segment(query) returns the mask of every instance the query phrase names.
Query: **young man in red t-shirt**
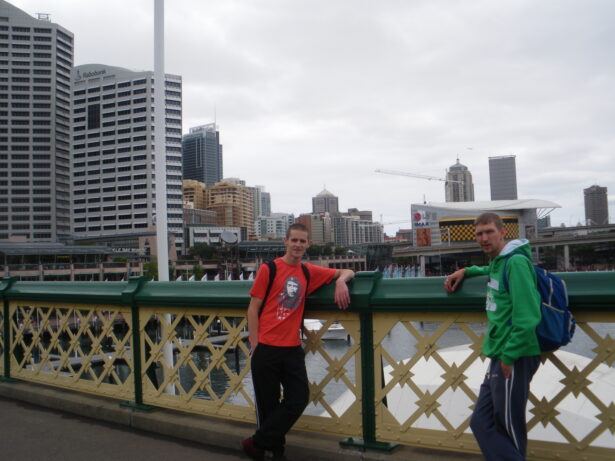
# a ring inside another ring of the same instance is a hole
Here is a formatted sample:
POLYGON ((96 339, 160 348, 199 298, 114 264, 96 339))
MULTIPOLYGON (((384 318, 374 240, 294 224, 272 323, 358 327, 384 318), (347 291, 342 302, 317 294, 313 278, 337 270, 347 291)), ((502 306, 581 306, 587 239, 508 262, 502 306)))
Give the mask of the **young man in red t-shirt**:
POLYGON ((303 412, 309 401, 309 391, 304 352, 301 346, 300 330, 302 323, 305 297, 324 285, 336 280, 334 300, 340 309, 346 309, 350 302, 349 290, 346 283, 354 277, 354 271, 346 269, 331 269, 305 263, 310 276, 308 284, 300 262, 309 245, 307 228, 303 224, 295 223, 289 227, 284 242, 287 251, 283 257, 275 259, 276 275, 261 312, 269 281, 269 268, 265 263, 260 267, 250 293, 251 299, 247 312, 251 352, 251 367, 257 416, 257 430, 253 436, 242 441, 242 448, 247 455, 256 460, 264 460, 265 450, 273 451, 273 459, 282 459, 286 434, 303 412), (280 385, 284 392, 281 400, 280 385))

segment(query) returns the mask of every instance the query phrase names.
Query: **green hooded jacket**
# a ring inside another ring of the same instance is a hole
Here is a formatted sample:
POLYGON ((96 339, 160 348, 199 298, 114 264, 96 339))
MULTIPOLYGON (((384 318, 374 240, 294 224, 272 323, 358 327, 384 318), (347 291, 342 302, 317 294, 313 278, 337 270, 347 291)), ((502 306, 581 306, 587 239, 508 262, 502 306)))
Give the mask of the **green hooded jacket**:
POLYGON ((490 276, 487 286, 486 306, 488 325, 483 344, 483 354, 489 357, 497 358, 507 365, 512 365, 519 357, 539 355, 541 351, 535 332, 536 327, 541 320, 540 307, 540 298, 536 285, 536 276, 531 261, 530 243, 524 239, 509 241, 497 257, 492 260, 488 266, 472 266, 465 269, 465 277, 484 275, 490 276), (506 259, 508 259, 506 266, 509 291, 504 288, 503 273, 506 259))

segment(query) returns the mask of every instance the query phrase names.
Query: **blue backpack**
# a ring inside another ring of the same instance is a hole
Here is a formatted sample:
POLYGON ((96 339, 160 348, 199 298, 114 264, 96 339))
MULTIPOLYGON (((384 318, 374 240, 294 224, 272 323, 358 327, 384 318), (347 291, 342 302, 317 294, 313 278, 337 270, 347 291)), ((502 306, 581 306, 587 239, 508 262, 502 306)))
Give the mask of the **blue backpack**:
MULTIPOLYGON (((568 296, 565 282, 559 277, 538 266, 534 266, 537 283, 537 287, 541 301, 541 320, 535 329, 541 351, 546 352, 554 351, 570 342, 575 332, 576 322, 568 306, 568 296)), ((503 281, 505 290, 509 292, 509 283, 506 269, 509 258, 506 258, 503 281)))

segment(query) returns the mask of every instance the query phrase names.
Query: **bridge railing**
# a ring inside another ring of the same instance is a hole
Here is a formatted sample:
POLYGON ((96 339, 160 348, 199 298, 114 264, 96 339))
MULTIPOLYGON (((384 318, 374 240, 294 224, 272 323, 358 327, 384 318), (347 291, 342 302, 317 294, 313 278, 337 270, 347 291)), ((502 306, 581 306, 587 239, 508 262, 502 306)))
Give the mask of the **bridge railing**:
MULTIPOLYGON (((0 284, 3 307, 0 317, 0 372, 6 377, 126 400, 137 408, 160 407, 242 421, 254 421, 254 396, 251 382, 245 316, 251 282, 148 282, 143 277, 124 282, 20 282, 5 278, 0 284)), ((304 335, 311 401, 297 428, 349 437, 342 443, 386 450, 396 443, 466 452, 478 452, 469 428, 469 418, 487 365, 479 350, 485 329, 484 304, 485 278, 468 279, 460 292, 448 296, 442 289, 442 278, 382 280, 379 273, 359 273, 351 285, 352 307, 343 313, 332 304, 333 286, 324 287, 308 299, 307 317, 315 319, 304 335)), ((537 459, 614 459, 615 450, 615 273, 563 274, 569 288, 571 305, 580 326, 571 345, 547 356, 534 379, 528 407, 529 458, 537 459)))

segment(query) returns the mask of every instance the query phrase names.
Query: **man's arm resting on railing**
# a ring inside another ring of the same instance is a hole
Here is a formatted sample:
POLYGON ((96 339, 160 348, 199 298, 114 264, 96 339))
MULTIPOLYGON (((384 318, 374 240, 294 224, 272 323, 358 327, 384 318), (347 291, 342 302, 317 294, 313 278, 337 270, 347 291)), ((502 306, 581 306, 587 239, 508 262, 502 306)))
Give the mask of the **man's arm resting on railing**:
POLYGON ((347 309, 350 303, 350 296, 347 283, 354 278, 355 272, 349 269, 338 269, 334 276, 334 280, 336 280, 335 291, 334 296, 334 300, 338 307, 343 310, 347 309))
POLYGON ((259 315, 259 313, 263 300, 259 298, 255 297, 251 297, 247 313, 248 325, 249 336, 249 340, 251 351, 254 351, 258 343, 259 315))
POLYGON ((471 277, 489 274, 489 266, 471 266, 464 268, 460 269, 454 272, 445 278, 444 285, 445 290, 450 293, 455 291, 459 288, 460 284, 465 277, 471 277))

